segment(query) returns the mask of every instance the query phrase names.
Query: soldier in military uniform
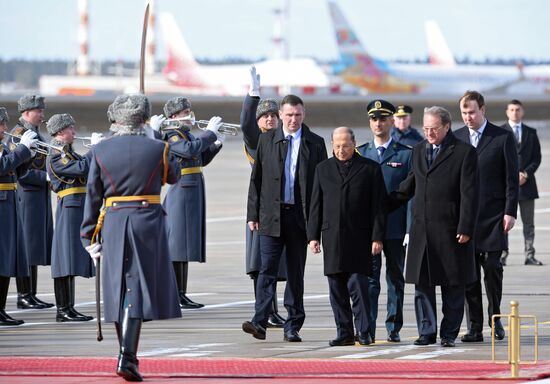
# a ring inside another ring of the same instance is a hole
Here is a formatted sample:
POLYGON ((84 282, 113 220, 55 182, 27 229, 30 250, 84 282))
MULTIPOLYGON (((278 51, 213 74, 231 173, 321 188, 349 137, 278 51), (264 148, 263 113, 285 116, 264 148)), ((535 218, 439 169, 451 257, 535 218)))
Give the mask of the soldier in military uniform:
MULTIPOLYGON (((26 173, 18 178, 18 186, 17 193, 19 206, 18 211, 22 221, 23 235, 17 241, 24 241, 30 272, 30 277, 20 277, 16 278, 18 295, 17 307, 21 309, 37 309, 53 307, 53 304, 44 302, 36 297, 37 287, 37 265, 51 265, 51 249, 53 233, 53 223, 51 199, 46 169, 46 155, 36 152, 26 173)), ((23 95, 18 102, 18 107, 21 117, 11 133, 21 135, 28 130, 35 132, 39 141, 46 142, 38 129, 44 118, 45 103, 43 96, 33 95, 23 95)), ((11 138, 10 148, 14 148, 19 139, 11 138)))
POLYGON ((91 153, 84 213, 81 229, 82 243, 93 258, 102 258, 102 283, 105 321, 114 322, 120 346, 117 374, 129 381, 142 381, 138 368, 137 351, 142 322, 147 321, 181 317, 176 283, 169 257, 165 225, 165 214, 160 202, 161 187, 165 183, 176 183, 180 176, 179 165, 170 154, 168 144, 146 137, 142 128, 150 113, 150 103, 144 95, 123 95, 116 98, 111 109, 114 123, 111 129, 113 135, 93 147, 91 153))
MULTIPOLYGON (((244 100, 240 117, 240 124, 243 134, 245 154, 251 166, 253 167, 260 134, 278 126, 279 122, 278 114, 279 108, 278 102, 273 99, 260 99, 260 75, 256 73, 256 68, 252 65, 250 69, 251 82, 249 91, 244 100)), ((246 272, 253 280, 255 297, 257 281, 261 266, 261 262, 259 236, 257 231, 252 231, 246 224, 246 272)), ((273 300, 272 311, 268 318, 267 327, 283 327, 285 320, 278 312, 278 305, 276 291, 273 300)), ((278 277, 278 281, 286 281, 286 252, 283 251, 279 267, 278 277)))
MULTIPOLYGON (((373 141, 359 146, 358 150, 360 154, 379 163, 381 168, 387 192, 390 193, 398 188, 400 183, 405 180, 411 168, 411 148, 395 140, 389 135, 394 123, 393 114, 396 110, 392 104, 384 100, 373 100, 367 107, 371 130, 374 137, 373 141)), ((385 235, 383 243, 383 250, 386 262, 387 300, 387 308, 386 327, 388 335, 387 340, 391 342, 400 342, 399 332, 403 324, 404 277, 405 247, 408 240, 408 229, 410 225, 410 204, 408 210, 406 206, 402 206, 388 215, 385 235)), ((381 254, 373 255, 373 273, 369 280, 369 292, 371 305, 370 338, 375 339, 376 322, 378 311, 378 301, 380 292, 381 254)))
POLYGON ((417 129, 411 126, 411 115, 413 111, 412 107, 405 105, 399 105, 396 109, 394 115, 394 123, 396 125, 392 128, 391 135, 392 139, 401 143, 405 145, 411 146, 411 147, 423 140, 422 136, 417 129))
POLYGON ((0 326, 13 326, 23 324, 23 320, 12 319, 5 311, 6 301, 9 287, 10 277, 26 277, 30 274, 24 249, 19 248, 24 244, 17 239, 22 235, 21 231, 20 220, 17 214, 16 194, 17 184, 17 176, 25 172, 31 157, 30 149, 36 141, 36 133, 28 131, 23 134, 19 144, 12 151, 1 142, 7 129, 9 118, 6 108, 0 107, 0 229, 0 326))
MULTIPOLYGON (((187 297, 188 262, 206 262, 205 244, 206 228, 204 178, 202 172, 202 167, 208 165, 220 150, 222 146, 223 135, 217 135, 222 119, 214 116, 210 121, 206 131, 197 138, 189 132, 190 124, 184 124, 179 128, 165 131, 164 138, 169 144, 171 153, 176 157, 181 166, 181 178, 178 183, 171 186, 168 191, 163 205, 167 213, 167 227, 170 256, 173 263, 179 292, 181 308, 192 309, 200 308, 205 305, 194 302, 187 297)), ((164 115, 169 119, 188 117, 191 113, 191 102, 186 97, 174 97, 166 102, 164 109, 164 115)), ((154 115, 151 120, 156 122, 152 125, 153 129, 158 129, 160 123, 154 115)))
POLYGON ((56 322, 79 321, 88 321, 94 318, 81 314, 74 308, 75 296, 75 275, 88 278, 95 276, 95 270, 91 259, 81 244, 79 231, 83 216, 86 187, 91 151, 84 157, 76 153, 72 147, 75 135, 75 122, 72 116, 68 114, 55 114, 47 122, 47 131, 53 138, 51 145, 62 148, 62 152, 51 148, 47 161, 47 170, 51 183, 51 188, 57 195, 56 226, 54 232, 52 251, 52 275, 54 282, 57 309, 56 322))

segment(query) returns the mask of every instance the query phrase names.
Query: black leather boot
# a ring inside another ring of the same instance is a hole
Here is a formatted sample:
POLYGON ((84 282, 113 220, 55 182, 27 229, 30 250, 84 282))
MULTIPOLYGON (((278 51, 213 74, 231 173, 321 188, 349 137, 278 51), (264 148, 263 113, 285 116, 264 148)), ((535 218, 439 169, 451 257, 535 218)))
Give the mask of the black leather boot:
POLYGON ((200 308, 205 306, 199 303, 194 302, 186 296, 187 283, 188 271, 188 262, 173 262, 174 269, 176 277, 179 292, 180 304, 180 308, 187 309, 195 309, 200 308))
POLYGON ((29 275, 24 277, 16 277, 16 282, 18 294, 17 301, 17 309, 42 309, 46 308, 46 306, 35 301, 32 295, 31 286, 31 278, 29 275))
POLYGON ((79 317, 72 313, 70 306, 70 285, 69 276, 64 277, 54 278, 54 289, 56 301, 57 309, 56 318, 56 322, 66 322, 85 321, 79 317))
POLYGON ((121 344, 116 373, 127 381, 143 381, 143 378, 139 372, 139 362, 137 358, 137 352, 139 341, 142 319, 134 318, 130 318, 128 308, 124 308, 124 312, 121 333, 121 344))
POLYGON ((23 324, 24 322, 23 320, 19 320, 11 318, 5 311, 6 301, 9 287, 10 277, 0 276, 0 326, 15 326, 23 324))
POLYGON ((267 327, 270 328, 283 328, 286 320, 283 317, 279 315, 278 310, 277 294, 276 290, 276 286, 275 285, 274 296, 272 302, 272 307, 271 312, 268 317, 267 327))
POLYGON ((50 308, 54 306, 54 304, 52 303, 48 303, 41 300, 36 296, 37 290, 37 266, 30 266, 31 280, 31 293, 33 300, 39 304, 44 306, 44 308, 50 308))
POLYGON ((79 312, 74 308, 75 300, 75 277, 73 276, 68 276, 69 280, 69 306, 70 310, 73 314, 75 316, 79 318, 82 318, 82 321, 90 321, 94 319, 92 318, 94 317, 85 315, 79 312))

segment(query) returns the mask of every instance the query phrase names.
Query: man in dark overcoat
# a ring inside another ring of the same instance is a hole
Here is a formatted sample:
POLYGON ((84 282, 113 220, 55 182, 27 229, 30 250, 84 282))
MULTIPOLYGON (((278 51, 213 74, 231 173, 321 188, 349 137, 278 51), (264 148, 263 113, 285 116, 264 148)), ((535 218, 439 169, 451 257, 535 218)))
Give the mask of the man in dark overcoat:
POLYGON ((115 122, 110 130, 115 133, 92 148, 83 222, 81 228, 82 243, 91 256, 102 260, 102 283, 105 321, 114 322, 120 345, 117 374, 130 381, 142 381, 136 356, 142 321, 157 320, 181 317, 177 286, 168 250, 165 223, 165 213, 160 203, 161 186, 165 183, 175 184, 180 176, 179 164, 170 154, 168 144, 158 140, 150 140, 141 128, 150 115, 150 103, 144 95, 123 95, 116 98, 111 109, 115 122))
POLYGON ((51 189, 57 194, 56 225, 54 231, 52 250, 52 272, 57 310, 56 322, 83 321, 93 320, 91 316, 83 315, 74 308, 75 302, 75 276, 89 278, 95 276, 95 270, 92 261, 80 241, 80 226, 82 222, 86 192, 86 185, 89 168, 90 150, 85 157, 76 153, 72 147, 76 133, 75 128, 76 122, 70 114, 55 114, 47 122, 48 133, 53 137, 51 144, 62 150, 51 149, 47 159, 47 171, 50 179, 51 189))
POLYGON ((425 109, 423 130, 427 139, 414 147, 412 157, 412 173, 400 185, 399 190, 390 193, 390 201, 391 205, 400 200, 404 202, 414 196, 410 237, 405 276, 406 282, 415 284, 415 310, 419 337, 413 344, 420 345, 435 344, 437 335, 436 286, 441 286, 442 309, 443 315, 440 328, 441 345, 445 347, 454 347, 464 313, 465 286, 475 280, 474 243, 472 239, 474 235, 479 202, 479 185, 477 156, 473 147, 456 139, 451 131, 451 117, 449 112, 441 107, 435 106, 425 109))
MULTIPOLYGON (((464 342, 483 342, 483 310, 481 280, 481 269, 483 269, 485 288, 488 304, 488 322, 490 327, 493 314, 501 314, 500 308, 503 282, 503 267, 501 261, 502 251, 508 249, 508 233, 514 226, 517 214, 519 186, 518 173, 518 159, 514 134, 491 123, 485 117, 485 98, 477 91, 467 91, 459 101, 461 113, 465 126, 454 132, 458 139, 475 146, 479 161, 480 185, 480 207, 474 242, 476 255, 477 279, 466 290, 468 332, 460 338, 464 342)), ((500 319, 495 320, 495 338, 500 341, 504 338, 505 332, 500 319)))
MULTIPOLYGON (((243 136, 245 155, 252 168, 254 164, 259 138, 261 134, 271 129, 277 128, 279 121, 278 113, 279 105, 277 101, 273 99, 260 99, 260 74, 256 73, 256 67, 251 65, 250 72, 251 79, 249 91, 245 97, 242 107, 240 117, 240 124, 243 136)), ((246 264, 246 273, 252 278, 254 289, 254 296, 256 296, 256 289, 258 277, 261 266, 261 260, 259 238, 259 233, 250 229, 246 223, 246 264)), ((272 304, 272 310, 268 318, 267 327, 283 328, 285 320, 278 312, 278 303, 276 285, 274 288, 275 292, 272 304)), ((277 281, 286 281, 286 257, 283 251, 280 264, 277 281)))
MULTIPOLYGON (((42 301, 36 296, 37 290, 37 278, 38 266, 51 266, 51 251, 53 232, 53 218, 50 192, 46 169, 46 154, 39 152, 35 152, 26 173, 18 178, 18 186, 17 193, 19 206, 18 210, 23 228, 23 234, 18 240, 24 242, 30 273, 30 277, 20 277, 16 279, 18 292, 17 307, 21 309, 39 309, 53 307, 53 304, 42 301)), ((20 135, 29 130, 36 132, 38 140, 46 142, 40 131, 40 126, 43 122, 45 106, 44 97, 37 95, 23 95, 18 102, 18 110, 22 115, 10 133, 20 135)), ((10 148, 13 149, 19 139, 11 137, 10 142, 10 148)))
POLYGON ((287 280, 284 303, 288 316, 284 326, 284 340, 290 342, 301 342, 299 332, 305 320, 305 313, 303 304, 304 274, 307 250, 306 226, 308 215, 315 168, 318 163, 328 158, 323 138, 315 134, 303 123, 305 112, 303 101, 295 95, 287 95, 282 100, 279 113, 282 124, 277 128, 260 135, 256 157, 251 177, 248 198, 247 220, 250 229, 260 231, 261 270, 258 279, 254 318, 241 324, 243 331, 261 340, 266 338, 265 328, 271 309, 281 256, 284 248, 287 256, 287 280))
POLYGON ((371 344, 372 340, 369 332, 370 303, 367 276, 372 274, 372 257, 382 251, 385 228, 385 214, 383 206, 386 196, 384 181, 378 162, 363 157, 355 151, 356 142, 353 131, 345 126, 334 130, 332 134, 333 157, 319 164, 316 170, 311 201, 308 229, 309 246, 314 253, 319 253, 322 241, 324 256, 324 273, 328 279, 331 305, 337 328, 337 337, 328 343, 332 346, 355 345, 354 322, 359 342, 362 346, 371 344))
POLYGON ((29 277, 29 270, 25 253, 21 247, 25 244, 17 238, 22 237, 20 219, 17 214, 16 192, 17 186, 17 177, 25 172, 31 158, 31 148, 37 140, 35 131, 28 131, 23 134, 19 143, 12 151, 2 143, 9 119, 7 111, 4 107, 0 107, 0 228, 0 326, 14 326, 24 324, 24 320, 14 319, 5 312, 5 308, 9 287, 10 277, 29 277))

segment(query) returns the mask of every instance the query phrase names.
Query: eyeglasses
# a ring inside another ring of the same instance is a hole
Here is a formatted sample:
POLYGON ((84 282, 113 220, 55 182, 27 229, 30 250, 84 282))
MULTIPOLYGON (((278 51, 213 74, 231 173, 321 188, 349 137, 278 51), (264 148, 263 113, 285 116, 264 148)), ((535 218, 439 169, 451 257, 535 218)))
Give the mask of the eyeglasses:
POLYGON ((441 126, 433 128, 428 128, 424 127, 422 128, 425 133, 429 133, 431 132, 436 133, 440 131, 443 127, 444 126, 441 126))

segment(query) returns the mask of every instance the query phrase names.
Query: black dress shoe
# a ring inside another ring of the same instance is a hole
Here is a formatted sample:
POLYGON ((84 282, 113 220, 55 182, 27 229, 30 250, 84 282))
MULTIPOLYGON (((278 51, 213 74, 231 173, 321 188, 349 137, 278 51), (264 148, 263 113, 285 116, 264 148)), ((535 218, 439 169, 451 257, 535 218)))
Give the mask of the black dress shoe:
POLYGON ((5 310, 1 309, 0 310, 0 326, 17 326, 22 324, 25 322, 22 320, 14 319, 5 312, 5 310))
POLYGON ((78 315, 73 314, 69 307, 65 307, 61 308, 58 308, 57 311, 56 318, 56 322, 74 322, 87 321, 82 317, 76 316, 78 315))
POLYGON ((525 265, 535 265, 540 266, 544 264, 533 256, 530 257, 527 257, 525 260, 525 265))
POLYGON ((355 338, 353 337, 340 337, 329 341, 329 345, 332 346, 350 346, 355 345, 355 338))
POLYGON ((390 332, 387 339, 388 342, 401 342, 399 333, 395 332, 390 332))
POLYGON ((265 328, 258 323, 256 322, 249 321, 245 321, 242 325, 242 330, 247 333, 251 334, 254 338, 262 340, 266 340, 266 332, 265 328))
POLYGON ((267 325, 268 328, 281 328, 284 326, 285 322, 285 320, 280 317, 277 313, 273 313, 269 315, 267 325))
POLYGON ((448 338, 445 338, 441 339, 441 346, 444 347, 455 347, 455 341, 452 339, 448 338))
POLYGON ((31 294, 30 293, 22 295, 18 295, 17 304, 17 308, 20 309, 42 309, 46 308, 46 306, 35 301, 31 294))
POLYGON ((437 343, 436 342, 436 336, 434 335, 429 335, 431 336, 426 335, 422 335, 417 339, 415 340, 413 344, 416 345, 423 346, 433 344, 437 343))
POLYGON ((31 294, 32 297, 35 302, 44 306, 44 308, 50 308, 54 307, 54 304, 52 303, 48 303, 41 300, 34 294, 31 294))
MULTIPOLYGON (((355 341, 360 342, 360 339, 366 340, 366 336, 365 335, 361 336, 359 335, 361 334, 357 333, 355 335, 355 341)), ((376 343, 375 342, 375 336, 368 334, 368 335, 370 338, 370 344, 376 343)), ((368 345, 366 344, 361 344, 364 345, 368 345)))
POLYGON ((501 320, 496 320, 495 323, 495 339, 498 340, 503 340, 505 336, 505 331, 500 321, 501 320))
POLYGON ((204 304, 202 304, 194 302, 190 299, 184 294, 180 294, 180 308, 185 309, 195 309, 204 307, 204 304))
POLYGON ((364 333, 366 334, 358 334, 358 341, 360 345, 369 345, 375 342, 369 333, 364 333))
POLYGON ((289 332, 284 334, 284 341, 291 342, 301 342, 302 340, 297 331, 289 331, 289 332))
POLYGON ((483 336, 481 332, 468 332, 461 337, 461 341, 464 342, 483 342, 483 336))

